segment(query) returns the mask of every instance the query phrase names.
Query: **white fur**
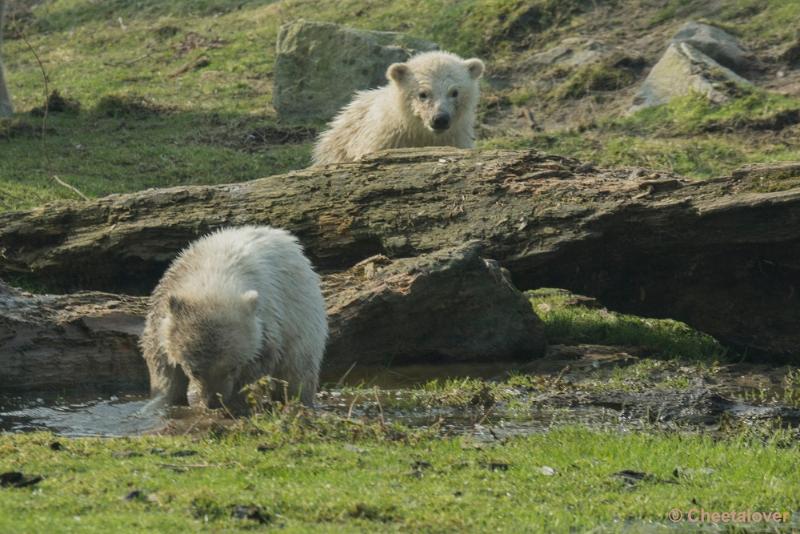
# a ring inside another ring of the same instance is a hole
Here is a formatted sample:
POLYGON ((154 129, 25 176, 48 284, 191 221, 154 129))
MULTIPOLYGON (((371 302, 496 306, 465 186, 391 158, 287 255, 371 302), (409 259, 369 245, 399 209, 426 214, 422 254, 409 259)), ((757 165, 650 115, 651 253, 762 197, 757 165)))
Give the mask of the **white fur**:
POLYGON ((263 226, 247 226, 217 231, 194 242, 177 257, 154 291, 142 341, 142 349, 150 370, 152 394, 165 396, 170 403, 182 402, 188 387, 196 388, 208 403, 216 393, 225 398, 235 397, 241 387, 267 374, 289 382, 290 392, 301 397, 306 404, 312 404, 317 387, 319 370, 327 336, 327 318, 318 275, 313 270, 296 238, 286 231, 263 226), (194 351, 185 349, 197 338, 210 339, 218 354, 206 355, 208 360, 192 355, 194 351), (195 331, 211 323, 214 332, 195 331))
POLYGON ((471 149, 474 145, 474 124, 479 95, 479 79, 483 73, 484 65, 479 59, 464 60, 454 54, 443 52, 427 52, 413 57, 408 62, 392 64, 387 71, 388 85, 377 89, 358 92, 351 103, 344 107, 329 125, 329 129, 321 134, 313 153, 314 164, 318 165, 358 160, 367 154, 387 148, 408 148, 430 146, 452 146, 471 149), (451 118, 451 125, 445 132, 435 132, 431 126, 432 116, 438 112, 447 113, 451 118), (427 94, 428 98, 420 99, 421 92, 427 94), (451 96, 454 89, 459 93, 456 97, 451 96))

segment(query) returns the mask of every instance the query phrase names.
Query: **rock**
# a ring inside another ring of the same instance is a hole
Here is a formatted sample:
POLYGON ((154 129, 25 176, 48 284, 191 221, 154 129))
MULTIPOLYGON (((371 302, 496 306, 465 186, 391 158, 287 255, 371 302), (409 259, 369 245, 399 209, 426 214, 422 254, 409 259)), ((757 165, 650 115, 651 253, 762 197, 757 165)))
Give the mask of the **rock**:
POLYGON ((355 91, 379 87, 387 83, 385 73, 389 65, 395 62, 402 62, 418 52, 438 49, 434 43, 412 38, 401 33, 358 30, 330 23, 299 20, 282 26, 278 35, 276 63, 274 69, 274 90, 273 105, 283 119, 320 119, 327 120, 333 117, 339 109, 350 101, 355 91))
POLYGON ((524 62, 524 66, 536 67, 557 65, 567 67, 577 67, 602 60, 610 51, 604 43, 591 39, 586 39, 571 37, 563 40, 558 44, 543 52, 535 54, 524 62))
POLYGON ((683 25, 673 37, 670 43, 677 44, 686 43, 722 65, 738 73, 746 73, 755 67, 754 58, 742 48, 736 38, 718 27, 693 21, 689 21, 683 25))
POLYGON ((633 102, 630 112, 667 103, 673 99, 695 93, 703 94, 713 102, 720 103, 726 101, 739 86, 749 86, 750 82, 687 43, 672 43, 642 84, 633 102))
POLYGON ((416 257, 391 261, 383 256, 368 258, 346 273, 327 276, 324 288, 328 301, 332 303, 331 294, 337 295, 335 304, 328 309, 331 334, 325 358, 328 365, 364 364, 413 363, 473 361, 493 361, 514 358, 527 360, 541 356, 545 348, 543 326, 526 297, 513 286, 495 263, 481 259, 476 243, 416 257))
POLYGON ((793 67, 800 65, 800 38, 798 38, 784 47, 782 51, 778 55, 779 60, 793 67))
POLYGON ((653 68, 634 99, 630 113, 645 108, 664 104, 677 97, 685 96, 693 92, 703 94, 713 102, 725 102, 737 86, 746 86, 751 84, 739 74, 746 73, 757 67, 754 58, 741 47, 737 39, 720 28, 690 20, 680 28, 673 37, 665 53, 653 68))

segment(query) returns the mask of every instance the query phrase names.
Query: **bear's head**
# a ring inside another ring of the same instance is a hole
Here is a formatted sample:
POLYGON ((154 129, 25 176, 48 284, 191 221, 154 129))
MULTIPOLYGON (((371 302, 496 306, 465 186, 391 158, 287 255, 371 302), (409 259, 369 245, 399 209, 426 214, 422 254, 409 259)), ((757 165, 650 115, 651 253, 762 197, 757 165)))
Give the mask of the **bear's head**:
POLYGON ((471 121, 479 99, 479 80, 484 71, 484 63, 479 59, 475 58, 464 60, 454 54, 443 52, 427 52, 413 57, 405 63, 394 63, 387 69, 387 78, 400 90, 412 115, 421 121, 424 127, 435 133, 447 132, 463 118, 468 116, 471 121))
POLYGON ((251 290, 227 300, 171 295, 168 301, 168 312, 162 324, 163 346, 171 363, 180 366, 190 381, 190 386, 202 404, 210 408, 219 407, 219 398, 228 399, 234 394, 233 387, 243 367, 257 356, 261 346, 262 326, 257 314, 258 292, 251 290))

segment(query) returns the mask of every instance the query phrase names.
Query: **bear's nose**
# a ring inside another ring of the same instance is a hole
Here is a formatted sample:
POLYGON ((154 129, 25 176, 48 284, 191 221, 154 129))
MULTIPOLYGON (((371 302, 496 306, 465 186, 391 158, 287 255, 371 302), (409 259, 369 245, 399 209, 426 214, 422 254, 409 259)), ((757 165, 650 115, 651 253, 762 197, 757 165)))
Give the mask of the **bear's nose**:
POLYGON ((450 123, 450 116, 446 113, 438 113, 433 117, 432 125, 433 129, 437 131, 441 131, 445 130, 449 127, 450 123))

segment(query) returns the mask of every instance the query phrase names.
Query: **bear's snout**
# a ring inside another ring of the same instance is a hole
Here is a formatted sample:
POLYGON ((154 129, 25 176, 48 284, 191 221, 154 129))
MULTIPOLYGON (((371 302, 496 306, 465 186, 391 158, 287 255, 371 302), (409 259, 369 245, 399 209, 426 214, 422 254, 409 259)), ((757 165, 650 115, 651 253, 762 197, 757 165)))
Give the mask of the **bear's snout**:
POLYGON ((437 113, 433 118, 431 125, 434 130, 438 132, 444 131, 448 129, 450 125, 450 115, 446 113, 437 113))

